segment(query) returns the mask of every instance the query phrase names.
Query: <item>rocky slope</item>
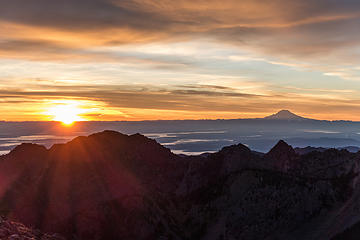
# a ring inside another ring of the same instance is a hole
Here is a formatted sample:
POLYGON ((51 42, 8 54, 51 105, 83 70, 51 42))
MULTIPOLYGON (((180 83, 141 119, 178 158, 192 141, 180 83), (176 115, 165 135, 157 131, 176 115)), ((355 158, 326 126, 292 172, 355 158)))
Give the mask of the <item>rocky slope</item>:
POLYGON ((264 155, 256 154, 242 144, 226 147, 216 153, 207 155, 189 157, 176 155, 152 140, 138 134, 129 136, 114 131, 106 131, 85 137, 79 137, 66 144, 55 145, 48 150, 38 145, 24 144, 16 148, 10 153, 0 158, 0 214, 6 215, 10 219, 22 222, 46 232, 61 234, 69 239, 231 239, 330 239, 340 233, 360 220, 360 191, 358 181, 360 155, 343 150, 332 149, 321 152, 315 151, 300 155, 282 140, 268 153, 264 155))
POLYGON ((50 235, 42 233, 41 231, 32 229, 27 227, 20 223, 14 222, 6 219, 2 217, 0 217, 0 239, 5 240, 66 240, 57 234, 54 234, 50 235))

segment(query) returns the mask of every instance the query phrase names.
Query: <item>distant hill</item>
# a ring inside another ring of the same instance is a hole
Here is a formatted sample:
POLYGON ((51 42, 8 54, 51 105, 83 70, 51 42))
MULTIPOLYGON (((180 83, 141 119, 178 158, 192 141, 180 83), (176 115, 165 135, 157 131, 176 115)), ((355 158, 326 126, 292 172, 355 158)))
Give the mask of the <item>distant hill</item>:
MULTIPOLYGON (((295 152, 298 154, 302 155, 307 154, 314 151, 323 152, 332 148, 316 147, 306 146, 308 147, 302 148, 298 147, 294 148, 295 152)), ((344 147, 339 147, 335 149, 342 150, 346 150, 353 153, 356 153, 360 151, 360 148, 356 146, 348 146, 344 147)))
POLYGON ((293 113, 288 110, 282 110, 278 112, 269 116, 265 117, 264 118, 264 119, 271 120, 309 120, 308 118, 304 118, 293 113))

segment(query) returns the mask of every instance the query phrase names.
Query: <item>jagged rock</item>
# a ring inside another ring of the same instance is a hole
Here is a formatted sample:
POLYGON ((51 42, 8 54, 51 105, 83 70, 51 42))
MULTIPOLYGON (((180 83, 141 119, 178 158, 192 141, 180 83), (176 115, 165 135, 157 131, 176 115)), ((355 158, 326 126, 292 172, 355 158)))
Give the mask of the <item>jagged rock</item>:
POLYGON ((282 140, 281 140, 266 154, 265 154, 263 158, 267 161, 270 166, 274 169, 286 172, 291 169, 295 168, 299 161, 299 157, 292 147, 282 140))

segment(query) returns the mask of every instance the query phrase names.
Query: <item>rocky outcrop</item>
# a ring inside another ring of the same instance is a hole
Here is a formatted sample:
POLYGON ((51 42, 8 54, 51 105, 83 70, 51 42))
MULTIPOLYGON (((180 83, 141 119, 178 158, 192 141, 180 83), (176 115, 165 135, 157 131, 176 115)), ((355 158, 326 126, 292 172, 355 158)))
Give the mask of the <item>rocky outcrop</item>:
POLYGON ((299 161, 299 157, 292 147, 282 140, 280 140, 268 153, 263 156, 267 160, 267 164, 273 169, 281 171, 286 172, 291 169, 295 168, 299 161))
POLYGON ((51 235, 42 233, 41 231, 29 228, 20 223, 14 222, 6 219, 2 217, 0 217, 0 239, 5 240, 65 240, 64 238, 57 234, 53 234, 51 235))

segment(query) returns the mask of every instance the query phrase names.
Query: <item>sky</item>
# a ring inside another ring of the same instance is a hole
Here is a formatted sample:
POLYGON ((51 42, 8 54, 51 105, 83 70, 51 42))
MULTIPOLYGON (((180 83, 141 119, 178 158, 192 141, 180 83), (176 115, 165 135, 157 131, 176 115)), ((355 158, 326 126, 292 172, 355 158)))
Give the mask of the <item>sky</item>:
POLYGON ((71 115, 73 120, 96 120, 101 121, 124 120, 189 119, 217 119, 262 117, 286 108, 304 117, 333 120, 360 120, 360 2, 356 0, 292 0, 221 0, 38 0, 0 0, 0 120, 15 121, 61 120, 63 115, 71 115))

